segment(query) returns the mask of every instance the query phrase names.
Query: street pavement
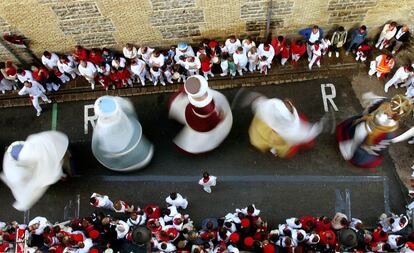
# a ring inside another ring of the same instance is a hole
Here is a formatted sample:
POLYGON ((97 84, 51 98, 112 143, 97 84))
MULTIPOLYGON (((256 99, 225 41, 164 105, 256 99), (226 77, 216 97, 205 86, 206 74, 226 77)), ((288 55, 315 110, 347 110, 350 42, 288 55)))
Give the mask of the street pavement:
MULTIPOLYGON (((219 148, 207 154, 199 156, 188 156, 177 151, 172 141, 181 126, 167 118, 167 103, 171 93, 130 97, 134 104, 145 135, 156 146, 153 161, 143 170, 125 174, 116 173, 106 169, 95 160, 90 149, 93 127, 88 123, 88 133, 85 134, 84 123, 85 105, 91 105, 94 101, 71 102, 57 104, 57 115, 56 128, 69 136, 71 142, 70 147, 76 163, 76 176, 70 180, 52 185, 44 196, 30 211, 30 217, 41 215, 47 217, 52 221, 62 221, 72 209, 67 207, 64 215, 65 206, 80 195, 80 215, 86 215, 94 210, 88 204, 89 195, 95 192, 109 195, 112 200, 121 199, 141 207, 149 203, 164 205, 164 199, 171 191, 177 191, 189 199, 189 206, 186 212, 199 224, 202 218, 220 216, 253 203, 262 211, 262 215, 269 220, 271 225, 290 217, 304 215, 324 215, 333 216, 336 211, 351 213, 352 217, 360 218, 374 226, 377 217, 385 211, 400 213, 404 211, 405 196, 391 160, 387 156, 381 166, 370 171, 353 167, 343 160, 339 153, 334 134, 325 131, 317 140, 315 147, 308 151, 302 151, 290 160, 282 160, 256 150, 249 143, 248 128, 253 116, 250 108, 241 108, 237 106, 233 109, 234 121, 232 131, 219 148), (205 193, 197 182, 204 170, 218 177, 218 183, 211 194, 205 193)), ((280 85, 253 87, 244 90, 259 92, 269 97, 291 98, 298 110, 304 113, 312 121, 318 121, 325 113, 321 89, 322 84, 333 84, 337 95, 332 99, 339 111, 333 111, 333 107, 329 106, 329 113, 334 124, 362 110, 347 78, 334 78, 280 85)), ((53 124, 52 105, 43 105, 44 111, 40 118, 36 118, 34 108, 30 107, 3 109, 3 114, 0 120, 0 145, 4 148, 13 141, 25 139, 29 134, 51 129, 53 124)), ((22 221, 24 213, 16 211, 12 206, 13 197, 5 185, 0 182, 0 220, 8 221, 15 220, 22 221)), ((239 90, 235 89, 222 90, 231 103, 239 90)), ((331 90, 326 87, 326 94, 331 94, 331 90)))

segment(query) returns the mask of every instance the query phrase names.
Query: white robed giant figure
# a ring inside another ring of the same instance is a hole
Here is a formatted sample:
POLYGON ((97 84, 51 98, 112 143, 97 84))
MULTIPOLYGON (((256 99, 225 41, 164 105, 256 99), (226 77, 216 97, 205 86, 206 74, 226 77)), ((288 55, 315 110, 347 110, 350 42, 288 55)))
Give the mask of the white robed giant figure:
POLYGON ((225 96, 219 92, 209 88, 206 79, 200 75, 195 75, 188 78, 179 92, 173 96, 170 102, 169 117, 176 120, 180 123, 184 125, 184 127, 173 141, 181 149, 188 153, 197 154, 208 152, 218 147, 222 141, 226 138, 230 131, 232 126, 233 120, 231 109, 229 104, 225 96))
POLYGON ((11 190, 15 200, 13 207, 20 211, 25 211, 31 208, 42 196, 45 193, 49 186, 57 182, 64 174, 62 168, 63 160, 69 144, 68 137, 63 133, 55 131, 47 131, 31 135, 24 141, 20 141, 14 142, 10 145, 5 153, 3 161, 3 172, 0 177, 11 190))
POLYGON ((96 100, 94 106, 95 113, 98 117, 94 130, 92 140, 92 151, 96 159, 103 165, 109 169, 120 172, 130 171, 140 169, 146 166, 152 160, 154 149, 152 143, 149 142, 143 134, 141 125, 137 119, 133 105, 129 100, 120 97, 104 96, 96 100))

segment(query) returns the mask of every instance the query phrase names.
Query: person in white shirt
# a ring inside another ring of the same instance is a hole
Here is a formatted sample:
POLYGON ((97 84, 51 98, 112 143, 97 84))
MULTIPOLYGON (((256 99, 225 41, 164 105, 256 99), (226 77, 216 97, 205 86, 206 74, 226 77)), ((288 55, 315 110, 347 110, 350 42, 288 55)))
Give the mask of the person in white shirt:
POLYGON ((116 56, 115 56, 111 63, 112 67, 116 68, 118 71, 120 68, 124 69, 126 65, 126 59, 124 57, 116 56))
POLYGON ((178 208, 186 209, 188 205, 188 203, 187 199, 183 198, 182 195, 176 192, 172 192, 166 199, 166 203, 170 205, 174 206, 178 208))
POLYGON ((26 81, 29 81, 34 80, 33 75, 32 77, 32 72, 28 70, 25 70, 20 68, 18 69, 17 70, 17 77, 20 82, 23 83, 26 81))
POLYGON ((266 76, 268 72, 268 68, 270 68, 269 61, 268 63, 268 59, 265 55, 259 57, 258 69, 260 70, 260 73, 264 73, 266 76))
POLYGON ((412 65, 408 65, 410 66, 402 66, 397 70, 392 78, 386 83, 384 87, 384 91, 387 93, 389 88, 394 85, 395 88, 398 88, 398 84, 405 83, 411 75, 412 77, 414 69, 412 65))
POLYGON ((225 42, 225 44, 227 51, 230 55, 234 54, 236 52, 237 48, 241 46, 241 43, 239 39, 238 39, 234 36, 230 36, 225 42))
POLYGON ((113 211, 115 211, 113 203, 109 198, 107 195, 102 195, 97 193, 93 193, 90 198, 90 201, 89 201, 91 205, 97 208, 102 208, 107 209, 113 211))
POLYGON ((185 63, 185 67, 189 73, 191 77, 193 75, 197 75, 199 74, 199 70, 201 67, 201 63, 198 57, 190 56, 188 58, 187 56, 185 63))
POLYGON ((224 54, 221 59, 220 64, 220 65, 222 72, 220 75, 221 76, 227 76, 228 72, 228 55, 226 54, 224 54))
POLYGON ((100 73, 106 76, 109 76, 111 67, 110 66, 110 65, 104 62, 100 64, 97 69, 98 73, 100 73))
POLYGON ((57 66, 60 72, 65 73, 67 73, 71 75, 72 79, 76 78, 77 75, 80 75, 77 65, 72 56, 61 55, 63 56, 59 57, 59 61, 57 62, 57 66))
POLYGON ((138 49, 138 56, 140 56, 143 61, 147 64, 149 65, 149 61, 152 53, 154 50, 155 49, 151 48, 144 46, 146 47, 142 47, 138 49))
POLYGON ((249 63, 249 71, 251 72, 255 72, 257 70, 257 66, 259 62, 259 55, 256 47, 252 47, 248 52, 247 55, 249 63))
POLYGON ((82 60, 80 60, 80 63, 78 67, 80 73, 91 85, 92 90, 94 90, 95 86, 95 79, 98 73, 96 68, 94 64, 88 61, 82 60))
POLYGON ((249 37, 245 39, 242 42, 242 46, 246 53, 253 47, 256 47, 256 45, 254 41, 249 37))
MULTIPOLYGON (((131 62, 131 66, 130 66, 133 76, 137 76, 139 79, 143 87, 144 85, 145 87, 145 77, 148 76, 148 71, 147 73, 146 65, 144 61, 140 59, 136 59, 131 62)), ((152 80, 151 78, 150 80, 152 80)))
POLYGON ((243 48, 243 47, 240 46, 233 55, 234 63, 236 64, 237 70, 240 76, 244 75, 243 74, 243 70, 246 71, 247 71, 247 67, 248 59, 246 53, 243 48))
POLYGON ((41 59, 42 63, 47 69, 52 70, 53 70, 54 67, 57 67, 57 64, 59 60, 59 58, 55 53, 51 53, 47 51, 45 51, 42 56, 41 59))
POLYGON ((149 69, 152 76, 152 80, 155 87, 158 83, 159 80, 164 87, 166 85, 164 81, 164 79, 162 75, 161 69, 157 67, 153 67, 149 69))
POLYGON ((198 181, 199 185, 203 186, 203 190, 208 193, 211 193, 211 188, 212 186, 216 186, 217 179, 218 178, 214 176, 209 174, 208 172, 204 172, 203 175, 203 177, 198 181))
POLYGON ((260 58, 262 59, 262 56, 266 56, 267 66, 270 70, 272 62, 272 61, 274 57, 275 53, 274 49, 269 43, 263 44, 265 43, 261 43, 258 48, 258 53, 260 58))
POLYGON ((180 59, 180 56, 185 56, 186 58, 190 56, 193 56, 194 58, 195 54, 193 48, 192 49, 191 45, 187 45, 185 42, 181 42, 177 44, 176 52, 174 58, 175 62, 177 62, 178 63, 180 59))
POLYGON ((126 59, 134 60, 135 59, 138 57, 138 50, 132 44, 128 43, 127 42, 126 47, 123 48, 123 54, 126 59))
POLYGON ((149 66, 152 67, 154 66, 157 67, 161 68, 164 64, 165 59, 164 55, 159 52, 161 51, 155 50, 151 55, 150 59, 149 60, 149 66))
POLYGON ((53 102, 43 93, 46 92, 42 85, 41 85, 36 81, 30 80, 32 81, 26 81, 23 83, 24 87, 17 93, 20 95, 24 95, 28 93, 33 105, 37 112, 37 116, 40 116, 42 109, 40 106, 38 101, 39 97, 45 102, 49 103, 53 102))
POLYGON ((378 40, 375 46, 376 48, 380 49, 387 48, 390 44, 391 39, 394 37, 397 31, 397 24, 396 22, 392 22, 389 24, 385 24, 378 40))
POLYGON ((319 68, 320 66, 320 61, 322 54, 322 47, 319 42, 320 41, 315 41, 313 45, 311 47, 312 54, 312 58, 308 66, 309 68, 309 70, 311 70, 314 63, 316 63, 319 68))

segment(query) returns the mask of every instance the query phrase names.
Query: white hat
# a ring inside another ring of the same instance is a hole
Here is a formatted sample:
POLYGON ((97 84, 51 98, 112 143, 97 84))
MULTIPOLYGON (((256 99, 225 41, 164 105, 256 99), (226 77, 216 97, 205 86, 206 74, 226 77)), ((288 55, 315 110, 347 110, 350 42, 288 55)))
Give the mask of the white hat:
POLYGON ((210 92, 209 94, 209 89, 207 80, 202 76, 200 75, 196 75, 189 77, 184 83, 184 89, 188 96, 188 98, 191 104, 197 107, 203 107, 207 105, 212 101, 212 96, 210 92), (201 100, 199 99, 206 95, 207 93, 207 97, 206 97, 201 100))

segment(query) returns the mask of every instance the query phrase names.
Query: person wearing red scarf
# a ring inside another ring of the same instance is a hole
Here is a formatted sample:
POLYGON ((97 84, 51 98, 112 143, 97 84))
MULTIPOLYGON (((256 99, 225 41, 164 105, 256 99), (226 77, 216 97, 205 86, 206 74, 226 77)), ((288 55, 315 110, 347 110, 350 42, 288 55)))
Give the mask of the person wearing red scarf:
POLYGON ((82 46, 78 45, 75 48, 75 49, 72 54, 72 58, 73 57, 75 61, 79 63, 81 60, 88 61, 88 56, 87 52, 82 46))
POLYGON ((96 65, 99 65, 105 61, 101 54, 100 50, 96 48, 92 48, 89 55, 89 61, 96 65))
POLYGON ((322 54, 322 48, 319 42, 320 41, 315 41, 313 45, 311 47, 312 54, 312 58, 308 66, 309 68, 309 70, 311 70, 314 63, 316 63, 319 68, 320 66, 320 61, 322 54))
POLYGON ((291 50, 292 60, 291 64, 297 64, 300 62, 298 62, 299 60, 306 51, 306 44, 301 40, 294 40, 296 41, 292 41, 290 49, 291 50))

